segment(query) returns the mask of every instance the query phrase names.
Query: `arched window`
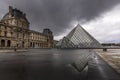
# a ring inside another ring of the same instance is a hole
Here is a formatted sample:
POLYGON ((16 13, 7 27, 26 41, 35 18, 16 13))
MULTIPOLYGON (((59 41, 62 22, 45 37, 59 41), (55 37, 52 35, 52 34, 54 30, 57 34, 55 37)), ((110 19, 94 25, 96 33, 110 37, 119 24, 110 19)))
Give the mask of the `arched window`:
POLYGON ((24 48, 24 40, 22 43, 22 47, 24 48))
POLYGON ((1 40, 1 47, 5 47, 5 40, 1 40))
POLYGON ((32 47, 32 42, 30 42, 30 47, 32 47))
POLYGON ((11 45, 11 41, 9 39, 7 42, 7 47, 10 47, 11 45))

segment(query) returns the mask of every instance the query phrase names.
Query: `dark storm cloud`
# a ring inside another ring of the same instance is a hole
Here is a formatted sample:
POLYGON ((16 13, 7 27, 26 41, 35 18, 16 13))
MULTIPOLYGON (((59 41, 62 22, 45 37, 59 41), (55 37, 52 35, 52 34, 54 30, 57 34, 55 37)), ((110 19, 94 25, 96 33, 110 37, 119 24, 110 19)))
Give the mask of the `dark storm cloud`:
POLYGON ((30 27, 35 30, 39 30, 38 31, 44 28, 51 28, 54 33, 54 35, 58 35, 63 32, 70 27, 70 23, 75 20, 76 21, 80 21, 82 25, 83 20, 84 22, 84 23, 94 19, 98 17, 105 12, 109 11, 111 8, 120 3, 120 0, 3 0, 7 3, 5 4, 11 5, 25 12, 26 13, 29 20, 31 24, 31 26, 30 27))

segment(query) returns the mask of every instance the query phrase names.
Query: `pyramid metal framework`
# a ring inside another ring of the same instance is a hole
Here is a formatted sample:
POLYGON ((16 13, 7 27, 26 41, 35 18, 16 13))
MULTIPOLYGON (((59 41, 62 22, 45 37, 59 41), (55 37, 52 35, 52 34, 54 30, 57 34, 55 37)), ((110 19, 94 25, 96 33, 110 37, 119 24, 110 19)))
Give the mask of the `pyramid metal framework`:
POLYGON ((84 29, 78 24, 67 36, 60 40, 56 46, 59 48, 98 48, 102 47, 100 43, 94 38, 84 29))

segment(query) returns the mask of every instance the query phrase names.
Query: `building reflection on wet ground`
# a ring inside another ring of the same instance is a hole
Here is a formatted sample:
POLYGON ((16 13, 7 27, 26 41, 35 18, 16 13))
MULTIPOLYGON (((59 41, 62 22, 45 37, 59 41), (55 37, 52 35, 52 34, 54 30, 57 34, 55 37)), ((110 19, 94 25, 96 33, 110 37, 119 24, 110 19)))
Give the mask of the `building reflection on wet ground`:
POLYGON ((87 64, 85 68, 83 69, 79 68, 82 66, 79 66, 83 64, 87 61, 82 58, 86 54, 92 54, 95 52, 93 51, 82 49, 68 50, 50 49, 31 49, 27 52, 23 52, 5 53, 0 53, 0 80, 120 80, 119 74, 118 74, 109 66, 98 56, 95 54, 93 55, 97 57, 97 59, 96 60, 93 56, 91 57, 90 58, 88 62, 88 67, 87 64), (75 62, 75 66, 71 65, 75 62), (81 71, 81 72, 79 71, 80 69, 81 71), (82 62, 80 61, 83 60, 82 62), (110 74, 111 72, 111 76, 110 74), (97 79, 98 78, 100 79, 97 79))

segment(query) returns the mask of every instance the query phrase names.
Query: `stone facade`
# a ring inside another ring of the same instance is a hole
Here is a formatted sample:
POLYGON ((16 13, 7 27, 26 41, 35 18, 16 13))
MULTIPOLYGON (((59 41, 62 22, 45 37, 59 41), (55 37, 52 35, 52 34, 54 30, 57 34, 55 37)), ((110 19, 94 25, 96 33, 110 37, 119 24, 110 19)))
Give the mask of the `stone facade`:
MULTIPOLYGON (((37 48, 52 48, 53 46, 53 35, 49 33, 50 34, 47 34, 43 33, 45 32, 41 33, 34 31, 30 30, 29 40, 30 44, 29 42, 30 48, 34 48, 32 47, 37 48)), ((52 33, 49 29, 48 30, 52 33)), ((44 31, 46 30, 45 28, 44 31)))
POLYGON ((0 48, 52 48, 53 46, 53 38, 52 31, 49 29, 44 29, 43 32, 44 33, 42 33, 35 31, 29 29, 29 26, 30 24, 26 17, 26 14, 25 14, 19 10, 15 8, 14 10, 10 5, 9 10, 10 11, 6 14, 5 15, 1 20, 0 25, 0 48), (47 31, 47 35, 46 33, 47 31))

